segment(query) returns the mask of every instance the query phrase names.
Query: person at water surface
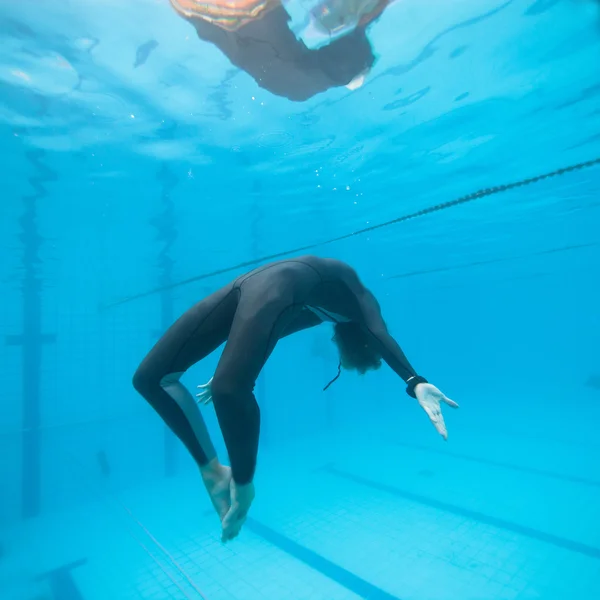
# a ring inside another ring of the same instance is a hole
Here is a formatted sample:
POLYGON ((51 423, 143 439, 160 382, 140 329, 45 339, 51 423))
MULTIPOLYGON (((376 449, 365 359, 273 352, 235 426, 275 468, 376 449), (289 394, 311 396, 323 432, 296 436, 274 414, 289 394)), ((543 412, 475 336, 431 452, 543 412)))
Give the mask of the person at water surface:
POLYGON ((234 66, 246 72, 258 86, 274 94, 296 102, 302 102, 330 89, 344 86, 351 90, 361 87, 377 60, 366 31, 382 14, 391 0, 311 0, 307 3, 302 0, 169 0, 177 13, 194 27, 199 38, 216 46, 234 66), (294 29, 290 12, 297 15, 300 24, 294 29))
POLYGON ((342 368, 363 374, 380 367, 383 359, 405 383, 408 395, 416 399, 442 437, 447 440, 447 432, 441 410, 442 403, 457 409, 458 405, 416 372, 400 347, 389 333, 376 298, 362 283, 353 268, 341 261, 313 256, 301 256, 264 265, 239 277, 193 306, 169 328, 141 363, 133 377, 133 385, 184 444, 199 467, 202 479, 222 525, 222 541, 229 541, 237 536, 245 520, 255 495, 253 481, 257 460, 260 424, 260 412, 253 391, 258 376, 279 339, 329 321, 334 327, 334 340, 339 352, 338 377, 342 368), (225 346, 212 379, 206 385, 200 385, 197 402, 179 380, 184 372, 214 351, 225 342, 225 346), (197 403, 213 403, 229 457, 230 467, 220 464, 197 403))

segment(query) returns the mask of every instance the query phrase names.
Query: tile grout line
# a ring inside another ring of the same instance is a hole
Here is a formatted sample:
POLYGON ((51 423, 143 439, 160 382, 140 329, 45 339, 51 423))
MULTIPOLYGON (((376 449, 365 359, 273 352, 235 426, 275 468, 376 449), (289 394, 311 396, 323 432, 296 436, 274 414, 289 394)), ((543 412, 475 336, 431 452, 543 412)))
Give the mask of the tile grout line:
POLYGON ((583 543, 571 540, 497 517, 477 511, 404 490, 391 485, 368 479, 361 476, 343 471, 332 465, 326 465, 320 470, 322 471, 358 484, 436 509, 514 533, 596 559, 600 559, 600 549, 583 543))

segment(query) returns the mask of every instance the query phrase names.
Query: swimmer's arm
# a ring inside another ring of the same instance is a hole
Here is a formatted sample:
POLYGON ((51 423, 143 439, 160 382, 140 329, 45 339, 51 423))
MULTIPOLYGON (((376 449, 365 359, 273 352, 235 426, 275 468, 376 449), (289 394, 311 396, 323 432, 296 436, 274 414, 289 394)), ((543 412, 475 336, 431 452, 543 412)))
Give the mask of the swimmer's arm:
POLYGON ((281 339, 295 333, 321 324, 322 322, 320 318, 312 312, 308 310, 303 310, 286 328, 280 338, 281 339))
POLYGON ((371 335, 375 346, 380 353, 382 358, 396 374, 406 382, 417 374, 398 344, 389 333, 382 316, 380 306, 374 295, 364 286, 355 270, 345 263, 331 259, 330 264, 339 270, 340 277, 350 289, 357 300, 362 318, 362 324, 371 335))
POLYGON ((364 325, 371 335, 383 359, 397 375, 398 375, 406 382, 412 377, 417 376, 417 373, 394 338, 391 336, 383 319, 379 303, 370 291, 361 285, 362 289, 357 294, 357 298, 361 307, 361 311, 364 319, 364 325))

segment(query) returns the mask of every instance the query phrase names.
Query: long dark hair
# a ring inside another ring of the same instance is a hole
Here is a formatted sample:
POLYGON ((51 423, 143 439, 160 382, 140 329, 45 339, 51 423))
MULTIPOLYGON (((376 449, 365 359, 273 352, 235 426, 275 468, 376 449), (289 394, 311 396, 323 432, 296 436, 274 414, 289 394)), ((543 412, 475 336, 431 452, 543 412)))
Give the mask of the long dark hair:
POLYGON ((358 373, 363 374, 370 370, 375 370, 380 368, 382 361, 381 356, 378 351, 374 348, 368 334, 358 323, 350 322, 339 322, 334 325, 334 335, 333 340, 339 350, 341 366, 349 370, 356 370, 358 373))

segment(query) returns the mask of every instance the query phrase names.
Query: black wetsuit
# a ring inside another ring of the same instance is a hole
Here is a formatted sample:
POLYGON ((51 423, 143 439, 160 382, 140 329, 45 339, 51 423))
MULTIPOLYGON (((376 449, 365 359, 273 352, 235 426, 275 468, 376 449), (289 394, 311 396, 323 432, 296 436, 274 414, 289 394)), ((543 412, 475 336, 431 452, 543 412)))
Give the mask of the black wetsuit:
POLYGON ((304 256, 265 265, 240 277, 192 307, 164 334, 141 364, 134 377, 134 385, 182 441, 200 466, 206 464, 213 456, 203 448, 180 406, 165 389, 164 379, 173 374, 181 374, 227 341, 211 384, 214 407, 228 452, 234 480, 241 485, 250 482, 254 474, 258 447, 260 415, 253 391, 256 380, 278 340, 293 333, 320 324, 319 309, 359 324, 370 334, 374 346, 388 365, 405 381, 417 375, 399 346, 387 331, 377 300, 361 283, 356 273, 349 265, 337 260, 304 256))

